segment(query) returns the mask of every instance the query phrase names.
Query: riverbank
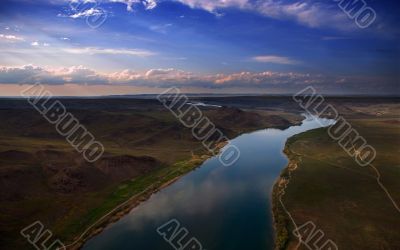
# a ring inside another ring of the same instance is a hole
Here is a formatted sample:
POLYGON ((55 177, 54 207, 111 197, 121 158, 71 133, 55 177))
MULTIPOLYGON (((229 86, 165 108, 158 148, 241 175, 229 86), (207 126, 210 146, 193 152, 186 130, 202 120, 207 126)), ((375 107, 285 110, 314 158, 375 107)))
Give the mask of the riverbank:
MULTIPOLYGON (((36 112, 23 100, 15 100, 10 107, 0 101, 1 110, 0 117, 4 117, 0 135, 0 184, 6 192, 0 196, 1 205, 0 232, 5 240, 0 243, 0 248, 9 249, 29 249, 29 243, 21 239, 20 230, 38 219, 64 243, 70 242, 90 226, 119 205, 150 187, 149 193, 154 193, 154 189, 162 189, 161 185, 167 183, 183 173, 173 174, 181 168, 186 173, 195 167, 174 166, 177 162, 190 166, 193 154, 199 159, 206 151, 199 141, 195 140, 190 132, 156 100, 116 99, 118 100, 64 100, 66 105, 85 126, 106 148, 105 156, 94 164, 86 163, 42 116, 36 112), (34 121, 34 130, 26 121, 34 121)), ((240 134, 270 127, 289 126, 299 121, 300 117, 294 114, 275 111, 244 111, 234 108, 204 108, 204 113, 228 138, 234 138, 240 134)))
POLYGON ((199 170, 189 174, 182 181, 153 196, 150 200, 116 223, 107 228, 105 232, 91 240, 84 246, 84 250, 94 250, 102 248, 123 249, 163 249, 164 242, 154 234, 155 228, 171 218, 177 218, 189 226, 209 249, 230 250, 233 244, 238 248, 257 249, 273 249, 273 227, 272 214, 264 211, 271 211, 271 200, 265 202, 266 189, 271 190, 280 173, 287 163, 287 158, 281 153, 288 138, 294 135, 319 127, 319 122, 315 119, 304 119, 301 125, 293 126, 285 130, 269 129, 263 129, 250 133, 242 134, 232 139, 231 143, 239 148, 242 154, 237 164, 228 168, 223 168, 216 157, 201 166, 199 170), (258 233, 246 234, 248 228, 251 228, 258 233), (253 219, 244 225, 243 221, 248 219, 250 213, 253 219), (203 225, 204 221, 213 221, 212 225, 203 225), (264 239, 268 234, 268 241, 264 239), (225 228, 222 232, 219 228, 225 228))
POLYGON ((202 165, 202 163, 211 157, 211 155, 203 155, 202 157, 194 156, 189 160, 177 163, 170 167, 171 173, 164 176, 159 180, 151 184, 142 191, 123 203, 119 205, 111 211, 101 218, 87 229, 78 237, 74 238, 73 242, 66 245, 68 249, 76 250, 81 248, 88 240, 104 231, 107 227, 109 225, 116 222, 129 213, 133 209, 149 199, 154 194, 171 185, 177 181, 182 177, 202 165))
MULTIPOLYGON (((84 244, 90 239, 104 231, 107 227, 109 225, 116 222, 129 213, 133 209, 140 205, 141 203, 146 201, 154 194, 178 181, 182 177, 199 167, 207 160, 214 156, 209 154, 204 154, 200 156, 196 155, 192 155, 192 159, 177 163, 170 167, 172 174, 159 174, 157 178, 162 178, 162 180, 153 181, 149 181, 149 186, 138 194, 136 194, 128 200, 119 205, 115 203, 116 208, 113 209, 108 213, 86 229, 79 237, 75 237, 72 243, 67 244, 68 248, 74 250, 81 249, 84 244)), ((291 126, 301 124, 297 121, 292 121, 275 127, 279 129, 285 129, 291 126)), ((221 143, 216 147, 220 150, 228 143, 221 143)), ((244 129, 243 133, 248 133, 248 129, 244 129)), ((235 133, 234 137, 239 136, 239 133, 235 133)))
MULTIPOLYGON (((99 227, 96 231, 96 229, 91 230, 93 233, 87 237, 88 238, 84 240, 80 246, 86 241, 97 234, 103 231, 106 226, 110 223, 117 221, 122 217, 128 213, 135 207, 140 204, 140 202, 138 203, 133 203, 133 204, 120 212, 114 212, 115 216, 111 216, 111 214, 109 219, 104 221, 104 226, 99 227)), ((171 181, 166 181, 166 184, 160 186, 152 192, 151 192, 149 196, 144 196, 143 201, 147 200, 154 192, 157 192, 162 189, 162 188, 172 184, 173 183, 178 180, 181 176, 185 174, 184 172, 182 175, 178 176, 175 178, 171 179, 171 181)), ((203 161, 209 157, 210 156, 203 156, 201 160, 197 164, 201 165, 203 161)), ((289 167, 290 172, 291 170, 296 168, 297 164, 292 164, 289 167)), ((280 181, 281 186, 285 184, 285 180, 283 178, 281 182, 280 181)), ((286 230, 286 235, 289 235, 288 230, 286 230)), ((221 148, 225 145, 220 145, 220 149, 221 148)), ((285 242, 284 238, 280 241, 285 242)), ((284 233, 280 233, 280 235, 285 235, 284 233)), ((275 227, 278 228, 286 228, 284 227, 275 227)), ((187 172, 190 172, 190 168, 189 171, 187 172)))
POLYGON ((394 191, 399 189, 399 184, 396 180, 400 174, 398 166, 399 159, 398 148, 394 146, 394 142, 398 141, 400 135, 398 131, 398 112, 392 112, 383 117, 379 116, 365 118, 350 114, 346 118, 351 119, 352 126, 373 146, 377 153, 377 157, 371 167, 361 167, 334 141, 330 137, 326 129, 318 129, 303 133, 291 138, 286 145, 285 152, 290 161, 287 168, 283 171, 280 181, 284 180, 289 184, 283 185, 276 184, 274 191, 274 212, 277 242, 277 249, 293 249, 297 242, 295 237, 292 233, 293 227, 289 216, 294 217, 298 227, 311 220, 325 235, 325 240, 331 239, 340 249, 378 249, 383 247, 387 249, 398 249, 400 245, 398 227, 400 218, 398 211, 394 205, 392 200, 388 198, 387 192, 392 196, 394 201, 398 203, 400 195, 394 191), (285 212, 279 201, 280 197, 290 212, 290 216, 285 212), (295 171, 290 166, 297 163, 298 167, 295 171))
MULTIPOLYGON (((75 250, 79 249, 90 239, 104 231, 107 227, 109 225, 116 222, 129 213, 136 207, 150 198, 154 194, 178 181, 182 177, 187 174, 199 167, 207 160, 214 155, 205 155, 199 156, 193 155, 192 159, 175 164, 171 169, 175 171, 172 174, 164 176, 162 180, 160 180, 153 184, 150 184, 150 186, 140 193, 134 196, 127 201, 123 203, 104 216, 87 230, 79 237, 74 239, 74 242, 69 244, 68 248, 75 250)), ((222 143, 217 146, 220 151, 227 143, 222 143)))
POLYGON ((285 145, 284 152, 289 160, 288 164, 283 170, 281 174, 275 183, 273 188, 272 195, 273 219, 274 223, 275 239, 275 250, 281 250, 290 249, 288 245, 292 236, 291 232, 293 231, 294 227, 292 220, 286 209, 282 200, 285 193, 286 188, 290 181, 292 172, 296 170, 298 166, 300 160, 300 156, 293 153, 290 149, 290 145, 295 136, 289 138, 285 145))
MULTIPOLYGON (((133 196, 129 199, 116 207, 87 228, 80 236, 76 237, 72 243, 66 244, 67 249, 77 250, 82 248, 85 243, 93 237, 101 233, 111 224, 116 222, 129 213, 143 202, 147 201, 152 195, 171 185, 187 174, 199 167, 207 160, 214 156, 210 154, 205 154, 201 156, 193 155, 190 160, 179 162, 170 167, 171 172, 167 174, 158 173, 157 177, 162 178, 155 182, 149 182, 149 186, 139 193, 133 196)), ((227 142, 217 144, 217 149, 220 151, 223 147, 227 145, 227 142)))

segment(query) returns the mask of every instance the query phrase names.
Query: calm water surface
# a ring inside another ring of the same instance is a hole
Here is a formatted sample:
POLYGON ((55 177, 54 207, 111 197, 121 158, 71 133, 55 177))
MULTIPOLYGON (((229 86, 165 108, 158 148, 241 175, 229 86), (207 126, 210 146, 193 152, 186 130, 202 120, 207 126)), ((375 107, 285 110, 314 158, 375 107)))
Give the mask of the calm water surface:
POLYGON ((174 250, 157 232, 156 229, 171 219, 176 219, 189 230, 190 237, 196 237, 206 250, 266 250, 273 249, 273 233, 271 207, 271 196, 272 186, 282 170, 289 163, 287 157, 282 153, 286 140, 293 135, 324 126, 332 124, 332 120, 308 117, 300 126, 294 126, 285 130, 267 129, 241 135, 231 142, 240 149, 241 157, 233 166, 223 167, 216 158, 212 158, 207 161, 199 168, 183 177, 177 182, 154 195, 150 199, 134 209, 119 221, 111 225, 102 233, 87 242, 83 250, 174 250))

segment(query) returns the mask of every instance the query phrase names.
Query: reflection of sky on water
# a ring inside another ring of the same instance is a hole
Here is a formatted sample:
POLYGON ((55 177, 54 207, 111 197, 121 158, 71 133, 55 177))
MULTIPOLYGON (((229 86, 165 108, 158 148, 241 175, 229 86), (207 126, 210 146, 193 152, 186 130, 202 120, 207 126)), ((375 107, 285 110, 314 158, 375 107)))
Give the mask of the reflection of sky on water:
POLYGON ((204 107, 209 107, 220 108, 223 106, 218 105, 208 104, 201 102, 199 102, 193 103, 190 102, 186 104, 195 106, 204 107))
POLYGON ((284 131, 273 129, 266 129, 242 135, 231 141, 240 149, 241 157, 233 166, 223 167, 215 157, 207 161, 201 167, 182 178, 177 182, 151 197, 148 201, 133 210, 130 214, 111 226, 103 233, 88 242, 84 249, 149 249, 153 250, 164 249, 171 249, 156 232, 156 228, 173 218, 177 219, 190 231, 191 235, 197 237, 203 244, 207 250, 262 249, 272 249, 272 220, 270 212, 270 195, 272 186, 282 170, 287 164, 287 160, 282 151, 287 138, 298 133, 326 125, 332 124, 330 120, 307 117, 300 126, 294 126, 284 131))

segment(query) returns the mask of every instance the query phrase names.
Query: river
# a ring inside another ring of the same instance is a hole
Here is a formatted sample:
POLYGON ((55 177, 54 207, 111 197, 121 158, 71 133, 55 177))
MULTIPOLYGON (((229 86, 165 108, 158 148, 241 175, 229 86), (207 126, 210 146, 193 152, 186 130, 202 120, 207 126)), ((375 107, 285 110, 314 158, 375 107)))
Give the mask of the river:
POLYGON ((103 232, 90 240, 83 246, 84 250, 175 250, 157 232, 157 228, 172 219, 178 220, 189 232, 190 237, 195 237, 208 250, 268 250, 273 249, 273 222, 271 208, 271 194, 274 183, 288 163, 288 158, 283 154, 284 145, 289 137, 309 130, 333 124, 333 120, 312 117, 308 117, 298 126, 293 126, 285 130, 267 129, 241 135, 230 141, 240 149, 240 159, 233 165, 229 167, 223 167, 215 156, 203 163, 201 167, 183 177, 172 185, 155 194, 151 198, 134 209, 127 215, 117 222, 108 226, 103 232))

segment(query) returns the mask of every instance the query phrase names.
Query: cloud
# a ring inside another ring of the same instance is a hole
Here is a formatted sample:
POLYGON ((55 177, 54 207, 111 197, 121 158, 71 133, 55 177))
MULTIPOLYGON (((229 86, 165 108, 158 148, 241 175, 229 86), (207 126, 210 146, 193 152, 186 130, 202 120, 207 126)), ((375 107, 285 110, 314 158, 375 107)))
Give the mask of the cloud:
POLYGON ((28 82, 33 83, 35 79, 33 78, 37 77, 41 77, 40 78, 44 77, 42 68, 33 66, 31 65, 25 65, 27 66, 19 67, 0 67, 0 82, 3 83, 23 83, 28 82))
POLYGON ((188 82, 195 79, 195 75, 193 73, 175 69, 171 68, 169 69, 152 69, 146 72, 145 74, 145 78, 152 81, 163 82, 178 82, 176 83, 183 82, 188 82))
POLYGON ((127 69, 119 72, 115 72, 110 74, 105 75, 109 83, 115 85, 124 85, 143 86, 160 87, 165 86, 186 85, 190 85, 194 84, 199 81, 200 77, 195 76, 193 73, 171 68, 169 69, 151 69, 147 71, 141 72, 136 71, 127 69))
POLYGON ((214 83, 220 85, 237 85, 235 86, 244 85, 251 85, 255 86, 264 85, 299 85, 321 83, 327 81, 326 77, 319 75, 313 75, 301 73, 297 73, 289 72, 288 73, 278 72, 264 71, 266 72, 244 72, 229 74, 220 74, 214 79, 214 83))
POLYGON ((70 83, 81 84, 101 84, 149 86, 166 86, 171 85, 213 87, 246 86, 280 85, 297 84, 311 84, 324 82, 328 79, 323 76, 298 73, 264 72, 243 72, 228 74, 210 74, 202 75, 173 68, 165 69, 152 69, 142 72, 127 69, 122 71, 106 74, 81 66, 55 69, 30 65, 19 67, 0 67, 0 83, 28 83, 64 84, 70 83))
POLYGON ((239 72, 228 74, 198 74, 177 69, 172 68, 166 69, 152 69, 145 71, 136 71, 128 69, 111 73, 102 73, 92 69, 81 66, 76 66, 65 68, 59 68, 55 69, 30 65, 19 67, 0 67, 0 84, 30 84, 39 83, 51 85, 66 85, 70 84, 83 85, 102 85, 112 87, 120 86, 158 88, 165 88, 175 86, 185 88, 201 88, 226 90, 238 88, 251 89, 279 89, 289 92, 302 89, 306 86, 312 85, 321 90, 336 90, 351 89, 356 91, 361 88, 367 92, 378 89, 383 92, 392 89, 395 85, 392 79, 380 77, 373 78, 361 76, 333 76, 292 72, 275 72, 271 71, 257 72, 239 72))
POLYGON ((157 3, 156 0, 108 0, 109 2, 120 3, 126 4, 128 12, 129 11, 133 11, 135 5, 141 4, 148 10, 155 9, 153 8, 157 7, 157 3))
POLYGON ((329 4, 324 4, 316 2, 306 1, 299 1, 291 3, 285 4, 281 1, 269 0, 261 1, 256 6, 258 11, 262 14, 269 17, 277 19, 286 19, 293 20, 299 23, 309 27, 332 27, 340 29, 349 29, 349 21, 345 14, 341 12, 337 6, 333 6, 336 8, 331 8, 329 4))
POLYGON ((74 67, 65 68, 59 69, 61 70, 56 70, 50 71, 50 73, 54 74, 55 77, 59 77, 63 79, 66 83, 71 83, 92 84, 102 84, 108 83, 108 78, 104 75, 97 72, 91 69, 81 66, 72 66, 74 67))
POLYGON ((69 17, 74 19, 81 18, 89 17, 94 16, 100 16, 104 14, 104 10, 96 8, 89 8, 91 9, 83 10, 85 11, 75 13, 71 15, 69 15, 69 17))
POLYGON ((299 62, 294 60, 287 57, 278 56, 270 55, 264 55, 260 56, 256 56, 251 59, 257 62, 264 63, 285 64, 298 64, 299 62))
POLYGON ((124 84, 134 82, 139 80, 143 78, 143 76, 141 73, 131 70, 130 70, 127 69, 120 72, 116 72, 109 75, 109 79, 111 79, 111 83, 122 83, 124 84))
POLYGON ((174 25, 170 23, 166 23, 168 24, 158 25, 156 25, 150 26, 150 30, 164 34, 166 34, 168 30, 168 28, 172 27, 174 25))
POLYGON ((108 84, 108 79, 106 76, 99 74, 93 70, 86 68, 82 66, 74 66, 69 68, 53 69, 45 68, 37 66, 30 65, 26 65, 21 67, 0 67, 0 83, 9 84, 31 84, 36 83, 51 84, 55 85, 71 83, 88 84, 108 84))
POLYGON ((192 8, 196 8, 205 10, 211 13, 218 14, 218 10, 229 8, 235 8, 258 13, 267 17, 280 20, 292 20, 298 23, 312 28, 321 27, 330 27, 345 30, 351 29, 348 18, 346 16, 337 6, 333 6, 329 4, 308 0, 287 2, 280 0, 210 0, 176 0, 192 8))
MULTIPOLYGON (((218 16, 223 16, 222 10, 230 8, 234 8, 257 13, 270 18, 281 20, 291 20, 298 23, 312 28, 325 27, 329 27, 344 30, 350 30, 355 27, 347 17, 335 3, 326 3, 322 1, 302 0, 289 1, 283 0, 105 0, 102 2, 111 3, 121 3, 126 5, 128 11, 134 11, 136 5, 142 5, 146 10, 151 10, 157 7, 159 2, 166 1, 179 2, 192 8, 197 9, 202 9, 218 16)), ((67 16, 74 18, 85 17, 93 15, 101 15, 105 11, 97 8, 99 4, 96 2, 84 0, 71 0, 79 8, 72 7, 73 13, 67 16), (94 4, 93 8, 79 11, 80 7, 86 4, 94 4)))
POLYGON ((241 8, 250 8, 251 6, 250 1, 248 0, 177 0, 180 2, 192 8, 197 8, 206 10, 213 13, 216 13, 216 10, 219 9, 232 7, 241 8))
POLYGON ((50 45, 50 44, 45 42, 43 43, 38 42, 40 41, 35 41, 29 44, 32 46, 37 47, 41 46, 45 47, 49 47, 50 45))
POLYGON ((23 41, 25 40, 21 37, 16 36, 12 35, 0 34, 0 40, 3 40, 9 42, 18 42, 23 41))
POLYGON ((121 55, 126 55, 142 57, 147 57, 156 55, 156 53, 150 51, 138 49, 108 49, 93 47, 87 47, 85 48, 67 48, 63 49, 63 51, 68 53, 75 54, 87 54, 91 55, 100 54, 121 55))

